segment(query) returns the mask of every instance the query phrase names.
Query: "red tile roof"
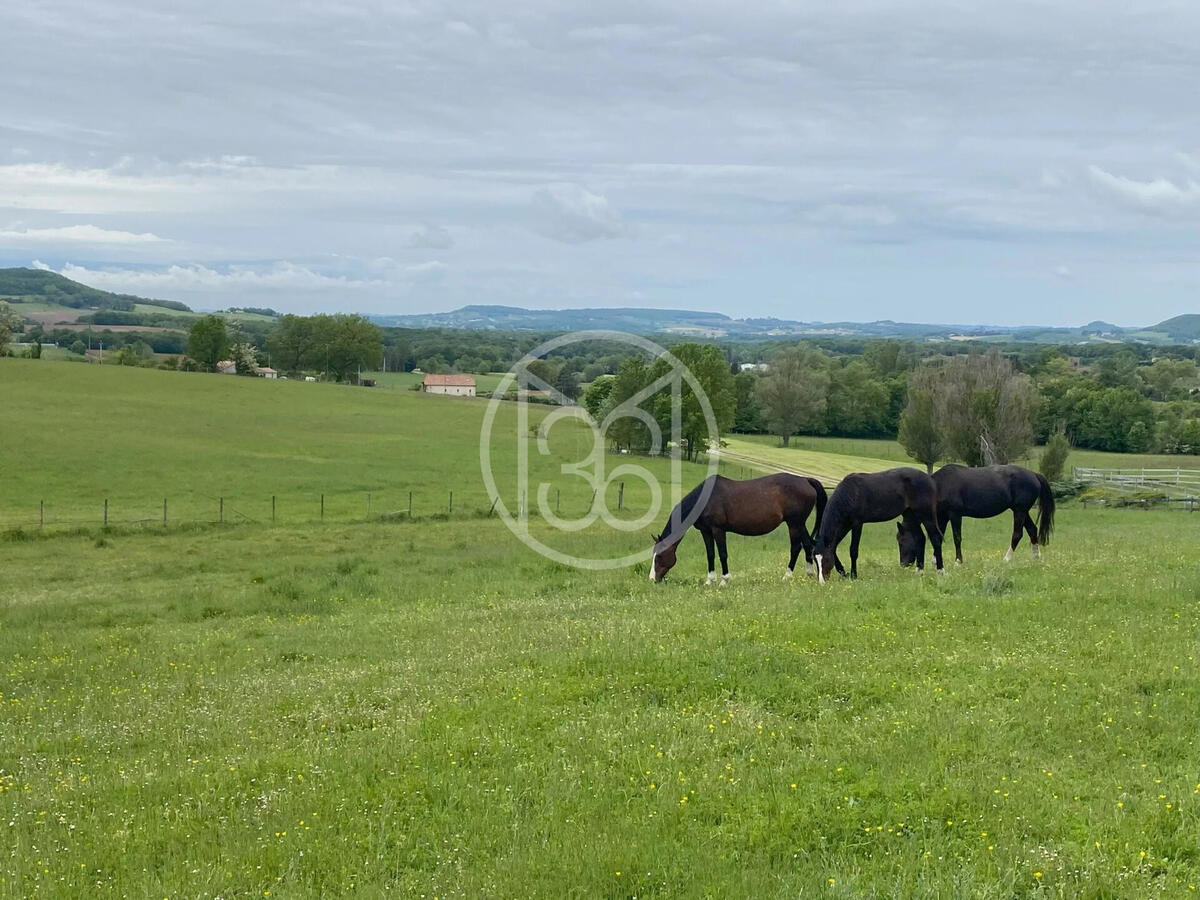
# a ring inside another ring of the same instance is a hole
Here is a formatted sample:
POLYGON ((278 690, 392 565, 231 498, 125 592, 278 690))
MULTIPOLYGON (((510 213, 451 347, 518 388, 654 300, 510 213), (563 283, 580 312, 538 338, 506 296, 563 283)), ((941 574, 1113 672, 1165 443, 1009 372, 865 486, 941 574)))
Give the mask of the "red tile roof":
POLYGON ((422 382, 423 386, 438 386, 449 387, 453 386, 464 387, 474 387, 476 383, 473 375, 448 375, 430 374, 425 376, 422 382))

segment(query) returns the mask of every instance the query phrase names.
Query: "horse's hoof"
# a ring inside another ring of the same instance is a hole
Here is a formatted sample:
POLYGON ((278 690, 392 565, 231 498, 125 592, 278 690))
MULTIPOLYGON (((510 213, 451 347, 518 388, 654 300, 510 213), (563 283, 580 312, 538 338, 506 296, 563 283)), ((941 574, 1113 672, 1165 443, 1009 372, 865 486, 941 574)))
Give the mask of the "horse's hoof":
POLYGON ((917 568, 915 573, 919 576, 924 576, 925 572, 923 568, 917 568))
POLYGON ((785 569, 785 573, 783 575, 783 580, 788 580, 792 579, 794 574, 792 569, 785 569))
POLYGON ((724 587, 728 585, 731 575, 723 575, 720 582, 720 587, 724 587))

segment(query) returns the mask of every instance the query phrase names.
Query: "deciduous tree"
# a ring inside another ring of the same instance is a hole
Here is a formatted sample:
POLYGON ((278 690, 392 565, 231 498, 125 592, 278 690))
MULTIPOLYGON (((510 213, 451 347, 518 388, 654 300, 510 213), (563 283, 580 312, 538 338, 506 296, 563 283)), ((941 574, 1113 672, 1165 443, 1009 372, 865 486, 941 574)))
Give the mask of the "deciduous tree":
POLYGON ((757 380, 756 399, 769 430, 779 437, 783 446, 788 446, 792 435, 804 431, 815 432, 823 429, 830 378, 824 358, 820 353, 805 347, 792 347, 780 351, 771 357, 766 374, 757 380))

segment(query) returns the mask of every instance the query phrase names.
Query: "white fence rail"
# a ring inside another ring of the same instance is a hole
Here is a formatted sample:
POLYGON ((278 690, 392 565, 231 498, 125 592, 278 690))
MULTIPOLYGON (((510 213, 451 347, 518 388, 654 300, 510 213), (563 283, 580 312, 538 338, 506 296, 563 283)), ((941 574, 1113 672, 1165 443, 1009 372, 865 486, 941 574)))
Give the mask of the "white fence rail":
POLYGON ((1130 468, 1110 469, 1083 467, 1073 467, 1075 481, 1101 485, 1122 493, 1133 493, 1149 491, 1160 491, 1170 497, 1200 497, 1200 469, 1174 468, 1130 468))

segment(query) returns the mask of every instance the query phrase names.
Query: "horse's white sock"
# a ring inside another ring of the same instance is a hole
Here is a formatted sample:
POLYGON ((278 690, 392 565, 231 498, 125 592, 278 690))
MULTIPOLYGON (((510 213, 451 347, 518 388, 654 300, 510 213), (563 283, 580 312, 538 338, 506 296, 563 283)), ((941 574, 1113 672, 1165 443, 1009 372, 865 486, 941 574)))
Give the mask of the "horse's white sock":
POLYGON ((712 585, 716 578, 715 571, 709 571, 707 577, 706 581, 706 585, 712 585))
POLYGON ((1035 559, 1040 559, 1041 556, 1040 545, 1036 544, 1032 544, 1032 554, 1035 559))
POLYGON ((723 587, 729 583, 731 575, 727 573, 722 576, 720 584, 723 587))
POLYGON ((785 581, 792 578, 794 573, 792 568, 786 568, 783 577, 785 581))
POLYGON ((1013 550, 1011 545, 1004 557, 1004 562, 1011 562, 1013 555, 1013 550))

